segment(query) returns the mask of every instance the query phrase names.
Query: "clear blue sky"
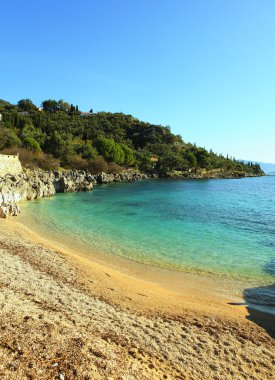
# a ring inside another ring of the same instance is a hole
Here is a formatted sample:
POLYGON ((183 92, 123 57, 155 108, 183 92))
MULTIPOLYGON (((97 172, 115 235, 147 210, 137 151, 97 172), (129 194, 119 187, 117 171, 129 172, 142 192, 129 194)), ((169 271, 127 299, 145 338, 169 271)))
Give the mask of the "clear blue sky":
POLYGON ((78 105, 81 110, 121 112, 134 115, 142 120, 164 125, 170 125, 172 131, 183 136, 185 141, 194 142, 201 146, 240 158, 269 162, 275 162, 275 0, 77 0, 47 0, 1 1, 0 88, 0 98, 15 102, 22 98, 31 98, 37 106, 46 98, 62 99, 78 105))

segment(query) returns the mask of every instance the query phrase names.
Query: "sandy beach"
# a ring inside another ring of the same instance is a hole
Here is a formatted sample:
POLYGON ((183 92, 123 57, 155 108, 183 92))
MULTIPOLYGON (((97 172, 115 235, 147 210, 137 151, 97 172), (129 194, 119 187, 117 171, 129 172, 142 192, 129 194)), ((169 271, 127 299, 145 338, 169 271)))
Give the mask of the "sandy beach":
MULTIPOLYGON (((143 276, 139 276, 137 268, 133 276, 130 269, 119 271, 115 267, 90 260, 76 252, 62 249, 25 228, 18 222, 10 219, 0 221, 0 378, 4 380, 45 379, 118 379, 125 380, 146 379, 273 379, 274 353, 274 341, 264 328, 250 320, 249 312, 245 306, 232 305, 228 296, 220 291, 215 298, 209 289, 214 286, 214 280, 206 282, 201 278, 187 275, 176 285, 164 287, 165 273, 159 274, 159 281, 149 281, 149 272, 143 276)), ((272 318, 258 313, 258 319, 266 318, 261 325, 272 324, 272 318)))

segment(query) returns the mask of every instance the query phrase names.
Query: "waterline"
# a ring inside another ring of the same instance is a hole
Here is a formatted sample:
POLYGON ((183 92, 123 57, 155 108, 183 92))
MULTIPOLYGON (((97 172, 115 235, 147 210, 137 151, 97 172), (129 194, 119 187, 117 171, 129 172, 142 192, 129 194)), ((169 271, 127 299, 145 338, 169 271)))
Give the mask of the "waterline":
POLYGON ((275 274, 270 268, 274 256, 275 236, 274 218, 275 212, 275 178, 264 177, 239 180, 178 181, 161 180, 132 183, 101 185, 96 187, 93 192, 74 194, 59 194, 52 198, 29 202, 24 205, 24 216, 39 228, 44 230, 56 240, 66 240, 70 245, 82 247, 87 251, 91 250, 106 255, 115 255, 146 264, 182 271, 239 279, 255 285, 271 285, 275 274))

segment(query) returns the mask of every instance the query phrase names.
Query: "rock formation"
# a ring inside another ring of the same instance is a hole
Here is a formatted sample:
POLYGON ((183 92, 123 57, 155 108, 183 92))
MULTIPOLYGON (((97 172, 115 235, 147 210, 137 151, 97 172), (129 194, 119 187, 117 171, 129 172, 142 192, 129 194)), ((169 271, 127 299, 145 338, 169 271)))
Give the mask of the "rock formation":
POLYGON ((20 212, 19 202, 23 200, 31 200, 43 197, 51 196, 57 193, 72 192, 76 192, 92 190, 94 185, 98 183, 106 183, 128 181, 132 182, 141 179, 147 178, 148 177, 138 171, 132 170, 124 171, 119 174, 112 174, 102 173, 95 175, 93 175, 87 171, 69 170, 71 171, 44 171, 40 170, 29 171, 15 175, 7 175, 3 177, 0 177, 0 217, 15 216, 19 214, 20 212))

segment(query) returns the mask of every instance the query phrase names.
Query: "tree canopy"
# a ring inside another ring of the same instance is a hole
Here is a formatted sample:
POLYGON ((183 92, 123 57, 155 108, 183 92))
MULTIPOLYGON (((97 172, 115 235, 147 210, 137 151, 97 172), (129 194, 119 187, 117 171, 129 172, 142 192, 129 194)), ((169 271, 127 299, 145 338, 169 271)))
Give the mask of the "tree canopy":
MULTIPOLYGON (((45 154, 57 161, 64 167, 102 168, 111 163, 126 167, 132 166, 142 170, 165 174, 170 171, 181 171, 189 173, 201 171, 236 171, 257 174, 262 173, 259 164, 245 163, 219 155, 190 143, 185 143, 181 137, 172 133, 169 126, 156 125, 140 121, 133 116, 120 113, 99 112, 94 114, 91 108, 90 112, 81 113, 76 105, 60 100, 49 99, 42 101, 42 110, 35 106, 30 99, 22 99, 15 105, 0 99, 0 112, 2 116, 0 123, 0 150, 11 149, 25 149, 37 155, 45 154)), ((45 159, 42 164, 45 166, 45 159)))

